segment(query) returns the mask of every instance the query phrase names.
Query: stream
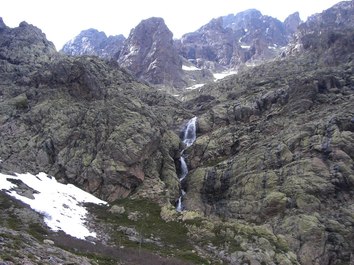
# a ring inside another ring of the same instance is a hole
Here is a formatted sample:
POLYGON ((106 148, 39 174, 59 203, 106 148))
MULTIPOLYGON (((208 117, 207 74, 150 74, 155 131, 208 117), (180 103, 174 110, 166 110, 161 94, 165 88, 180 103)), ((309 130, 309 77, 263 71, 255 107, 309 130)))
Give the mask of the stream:
MULTIPOLYGON (((196 139, 196 127, 197 117, 193 117, 195 118, 190 119, 183 129, 181 133, 181 139, 184 144, 185 144, 185 148, 181 151, 180 161, 179 159, 180 164, 180 168, 179 181, 181 182, 185 179, 188 174, 188 169, 186 161, 186 158, 184 154, 184 151, 194 143, 196 139)), ((180 196, 178 199, 176 209, 178 212, 182 212, 184 210, 183 199, 183 198, 186 193, 181 187, 180 192, 180 196)))

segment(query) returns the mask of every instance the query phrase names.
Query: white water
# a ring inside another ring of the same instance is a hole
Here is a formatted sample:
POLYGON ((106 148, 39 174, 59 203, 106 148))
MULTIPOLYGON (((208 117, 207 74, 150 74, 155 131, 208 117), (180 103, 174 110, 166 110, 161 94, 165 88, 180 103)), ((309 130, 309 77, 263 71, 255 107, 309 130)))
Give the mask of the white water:
POLYGON ((178 200, 176 209, 178 212, 182 212, 183 210, 182 200, 182 196, 180 196, 178 200))
POLYGON ((181 169, 181 173, 179 179, 181 181, 187 176, 188 172, 188 168, 184 157, 182 155, 180 158, 181 169))
MULTIPOLYGON (((182 150, 180 160, 180 171, 179 181, 181 182, 185 179, 188 174, 188 169, 186 161, 184 156, 183 155, 184 151, 194 143, 196 139, 196 125, 197 117, 193 117, 195 118, 190 119, 182 131, 181 136, 182 134, 182 142, 186 145, 185 149, 182 150)), ((182 201, 184 196, 186 193, 182 188, 181 190, 181 195, 178 199, 176 209, 179 213, 180 212, 184 210, 184 206, 182 201)))
POLYGON ((192 145, 196 139, 196 123, 197 117, 195 117, 190 120, 189 120, 182 133, 183 133, 183 137, 182 140, 184 144, 188 147, 192 145))
POLYGON ((182 202, 183 197, 186 193, 182 188, 181 190, 181 195, 178 200, 176 209, 178 212, 182 212, 184 210, 184 206, 182 202))

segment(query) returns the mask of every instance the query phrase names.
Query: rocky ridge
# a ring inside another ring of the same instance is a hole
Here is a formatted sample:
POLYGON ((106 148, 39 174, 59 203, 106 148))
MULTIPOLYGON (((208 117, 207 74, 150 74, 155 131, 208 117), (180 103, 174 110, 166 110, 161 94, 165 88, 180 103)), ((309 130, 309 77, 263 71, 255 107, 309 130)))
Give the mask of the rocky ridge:
POLYGON ((90 55, 94 55, 100 57, 104 59, 118 59, 121 49, 122 51, 123 44, 126 38, 122 35, 112 36, 107 37, 106 34, 95 29, 89 29, 83 31, 77 36, 73 39, 64 45, 61 51, 66 54, 73 56, 90 55))
POLYGON ((212 20, 195 32, 186 34, 180 40, 173 40, 172 34, 161 18, 152 18, 141 21, 132 31, 122 46, 122 37, 119 43, 110 42, 110 46, 105 46, 107 41, 104 33, 92 29, 81 32, 75 39, 66 44, 61 51, 69 55, 96 55, 108 59, 116 60, 136 77, 152 84, 180 88, 213 80, 211 72, 220 72, 237 68, 246 63, 256 63, 261 60, 273 58, 281 52, 281 48, 287 45, 292 35, 301 21, 298 12, 288 17, 284 23, 272 17, 262 15, 258 10, 251 9, 234 15, 230 15, 212 20), (187 71, 181 65, 189 67, 187 71))
POLYGON ((214 72, 223 70, 234 69, 247 62, 274 58, 279 52, 280 48, 286 46, 294 30, 301 23, 298 14, 291 15, 287 20, 287 24, 283 23, 276 19, 271 17, 262 15, 258 10, 251 9, 234 15, 231 14, 227 16, 214 19, 210 22, 195 32, 186 34, 178 42, 178 48, 181 55, 192 62, 199 67, 212 69, 214 72), (288 26, 291 19, 291 28, 288 26))

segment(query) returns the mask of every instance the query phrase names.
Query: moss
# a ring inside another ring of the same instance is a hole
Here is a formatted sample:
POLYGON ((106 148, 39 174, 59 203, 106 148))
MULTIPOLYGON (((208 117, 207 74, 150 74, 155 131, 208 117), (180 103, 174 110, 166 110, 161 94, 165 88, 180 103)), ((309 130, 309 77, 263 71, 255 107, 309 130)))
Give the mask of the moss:
POLYGON ((82 252, 75 248, 71 248, 67 246, 61 245, 60 247, 65 250, 79 256, 88 258, 89 259, 94 263, 91 264, 108 265, 112 265, 121 264, 119 259, 113 258, 110 256, 106 255, 102 255, 95 252, 82 252))
POLYGON ((21 221, 17 216, 12 213, 9 213, 6 219, 5 223, 8 228, 15 230, 19 230, 23 225, 21 221))
POLYGON ((86 153, 82 155, 82 163, 85 167, 89 166, 92 160, 92 155, 90 154, 86 154, 86 153))
MULTIPOLYGON (((188 238, 188 229, 185 223, 176 221, 171 221, 167 222, 162 219, 160 215, 161 209, 159 205, 150 201, 142 199, 123 199, 115 202, 114 205, 122 206, 126 209, 125 213, 119 215, 115 215, 109 212, 107 207, 103 206, 96 206, 92 205, 92 210, 96 215, 98 219, 112 226, 112 231, 116 231, 111 237, 114 242, 117 246, 123 246, 137 249, 139 248, 154 252, 164 256, 172 256, 190 261, 196 261, 196 264, 201 264, 207 262, 195 253, 193 253, 193 245, 188 238), (141 237, 141 242, 130 241, 126 235, 118 228, 120 227, 126 227, 133 228, 141 237), (129 214, 133 212, 138 212, 138 217, 137 222, 128 218, 129 214), (158 244, 144 241, 152 238, 157 239, 158 244)), ((192 222, 195 220, 190 220, 187 222, 192 222)))
POLYGON ((5 261, 16 262, 16 261, 13 257, 12 253, 4 253, 0 255, 0 258, 5 261))
POLYGON ((10 234, 0 233, 0 237, 9 239, 11 242, 11 248, 14 249, 18 249, 22 246, 23 242, 21 236, 14 235, 10 234))
POLYGON ((37 240, 42 241, 44 238, 45 240, 45 236, 47 233, 47 231, 41 224, 37 223, 30 223, 28 227, 28 233, 37 239, 37 240))

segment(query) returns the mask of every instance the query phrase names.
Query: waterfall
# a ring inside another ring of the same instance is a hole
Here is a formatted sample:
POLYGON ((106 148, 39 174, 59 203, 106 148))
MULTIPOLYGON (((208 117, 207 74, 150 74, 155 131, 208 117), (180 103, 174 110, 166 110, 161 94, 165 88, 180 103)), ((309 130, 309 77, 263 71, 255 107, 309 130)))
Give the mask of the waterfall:
POLYGON ((180 182, 181 181, 187 176, 188 172, 188 168, 184 157, 182 155, 180 158, 180 166, 181 172, 179 178, 180 182))
POLYGON ((176 209, 178 212, 182 212, 184 209, 184 207, 182 203, 182 199, 185 194, 185 192, 182 188, 181 191, 181 195, 178 200, 176 209))
MULTIPOLYGON (((195 118, 190 119, 184 128, 181 133, 181 139, 183 143, 184 143, 186 147, 182 150, 180 160, 180 168, 179 181, 182 182, 188 174, 188 169, 185 156, 184 155, 184 151, 194 143, 196 139, 196 125, 197 117, 193 117, 195 118)), ((180 212, 184 210, 183 202, 182 201, 184 196, 186 192, 182 189, 180 191, 181 196, 178 199, 176 209, 179 213, 180 212)))
POLYGON ((182 140, 184 144, 188 147, 192 145, 196 139, 196 123, 197 117, 195 117, 190 120, 189 120, 187 124, 182 132, 183 133, 182 140))

